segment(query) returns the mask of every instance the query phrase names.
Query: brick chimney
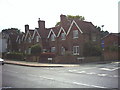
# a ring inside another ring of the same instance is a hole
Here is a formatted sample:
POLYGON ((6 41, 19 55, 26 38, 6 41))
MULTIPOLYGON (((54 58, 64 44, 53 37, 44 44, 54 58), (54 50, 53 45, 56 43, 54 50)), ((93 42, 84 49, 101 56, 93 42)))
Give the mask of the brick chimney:
POLYGON ((26 34, 29 29, 29 25, 27 23, 25 26, 25 32, 26 34))
POLYGON ((66 15, 61 14, 60 17, 60 19, 61 25, 65 25, 68 20, 66 16, 66 15))
POLYGON ((38 21, 38 26, 40 30, 44 30, 45 28, 45 21, 41 20, 40 21, 40 17, 38 21))
POLYGON ((45 25, 45 21, 41 20, 40 19, 39 17, 38 24, 38 31, 43 39, 46 35, 45 25))

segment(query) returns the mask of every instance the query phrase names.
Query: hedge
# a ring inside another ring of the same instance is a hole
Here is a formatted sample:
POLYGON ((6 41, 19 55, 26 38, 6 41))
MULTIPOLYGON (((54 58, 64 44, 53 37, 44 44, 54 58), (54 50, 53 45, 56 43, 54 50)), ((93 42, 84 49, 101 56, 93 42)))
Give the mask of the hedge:
POLYGON ((7 53, 6 56, 7 60, 8 59, 21 60, 25 59, 24 58, 24 57, 23 53, 13 52, 9 53, 7 53))

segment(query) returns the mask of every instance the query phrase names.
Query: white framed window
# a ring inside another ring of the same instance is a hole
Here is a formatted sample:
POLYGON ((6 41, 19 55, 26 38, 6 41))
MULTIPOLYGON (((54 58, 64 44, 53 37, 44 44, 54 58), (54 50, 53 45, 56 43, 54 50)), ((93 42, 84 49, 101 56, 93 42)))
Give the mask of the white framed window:
POLYGON ((96 41, 96 36, 92 36, 92 41, 96 42, 94 41, 96 41))
POLYGON ((19 38, 19 43, 20 45, 21 41, 19 38))
POLYGON ((55 52, 56 50, 56 48, 55 47, 51 47, 51 52, 55 52))
POLYGON ((28 41, 30 44, 31 42, 31 38, 29 36, 28 41))
POLYGON ((28 54, 31 54, 31 48, 28 49, 28 54))
POLYGON ((61 55, 65 55, 65 49, 62 45, 61 50, 61 55))
POLYGON ((75 38, 73 39, 78 38, 78 30, 74 30, 73 33, 73 38, 75 38))
POLYGON ((36 42, 39 42, 39 36, 36 36, 36 42))
POLYGON ((73 55, 79 55, 79 46, 73 46, 73 55))
POLYGON ((61 40, 65 40, 66 38, 65 33, 61 33, 61 40))
POLYGON ((55 37, 53 33, 51 36, 51 41, 55 41, 55 37))

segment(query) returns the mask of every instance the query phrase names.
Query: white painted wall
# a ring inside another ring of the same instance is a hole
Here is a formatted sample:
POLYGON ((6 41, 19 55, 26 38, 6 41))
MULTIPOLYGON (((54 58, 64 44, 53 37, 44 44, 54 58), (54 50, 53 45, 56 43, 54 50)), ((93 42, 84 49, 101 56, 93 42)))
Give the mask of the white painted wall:
POLYGON ((7 50, 7 39, 2 38, 2 35, 0 33, 0 53, 8 51, 7 50))

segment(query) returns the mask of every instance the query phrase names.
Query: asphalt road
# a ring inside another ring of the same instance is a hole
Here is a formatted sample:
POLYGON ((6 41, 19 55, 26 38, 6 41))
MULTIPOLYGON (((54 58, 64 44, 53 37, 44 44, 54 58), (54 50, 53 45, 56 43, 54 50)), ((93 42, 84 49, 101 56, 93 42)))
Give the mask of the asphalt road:
POLYGON ((118 78, 119 80, 118 70, 120 67, 118 67, 118 63, 114 62, 115 63, 101 64, 83 64, 78 67, 50 67, 52 68, 46 67, 30 67, 13 65, 5 64, 2 68, 2 74, 3 78, 2 87, 4 88, 8 87, 9 88, 118 88, 118 78))

